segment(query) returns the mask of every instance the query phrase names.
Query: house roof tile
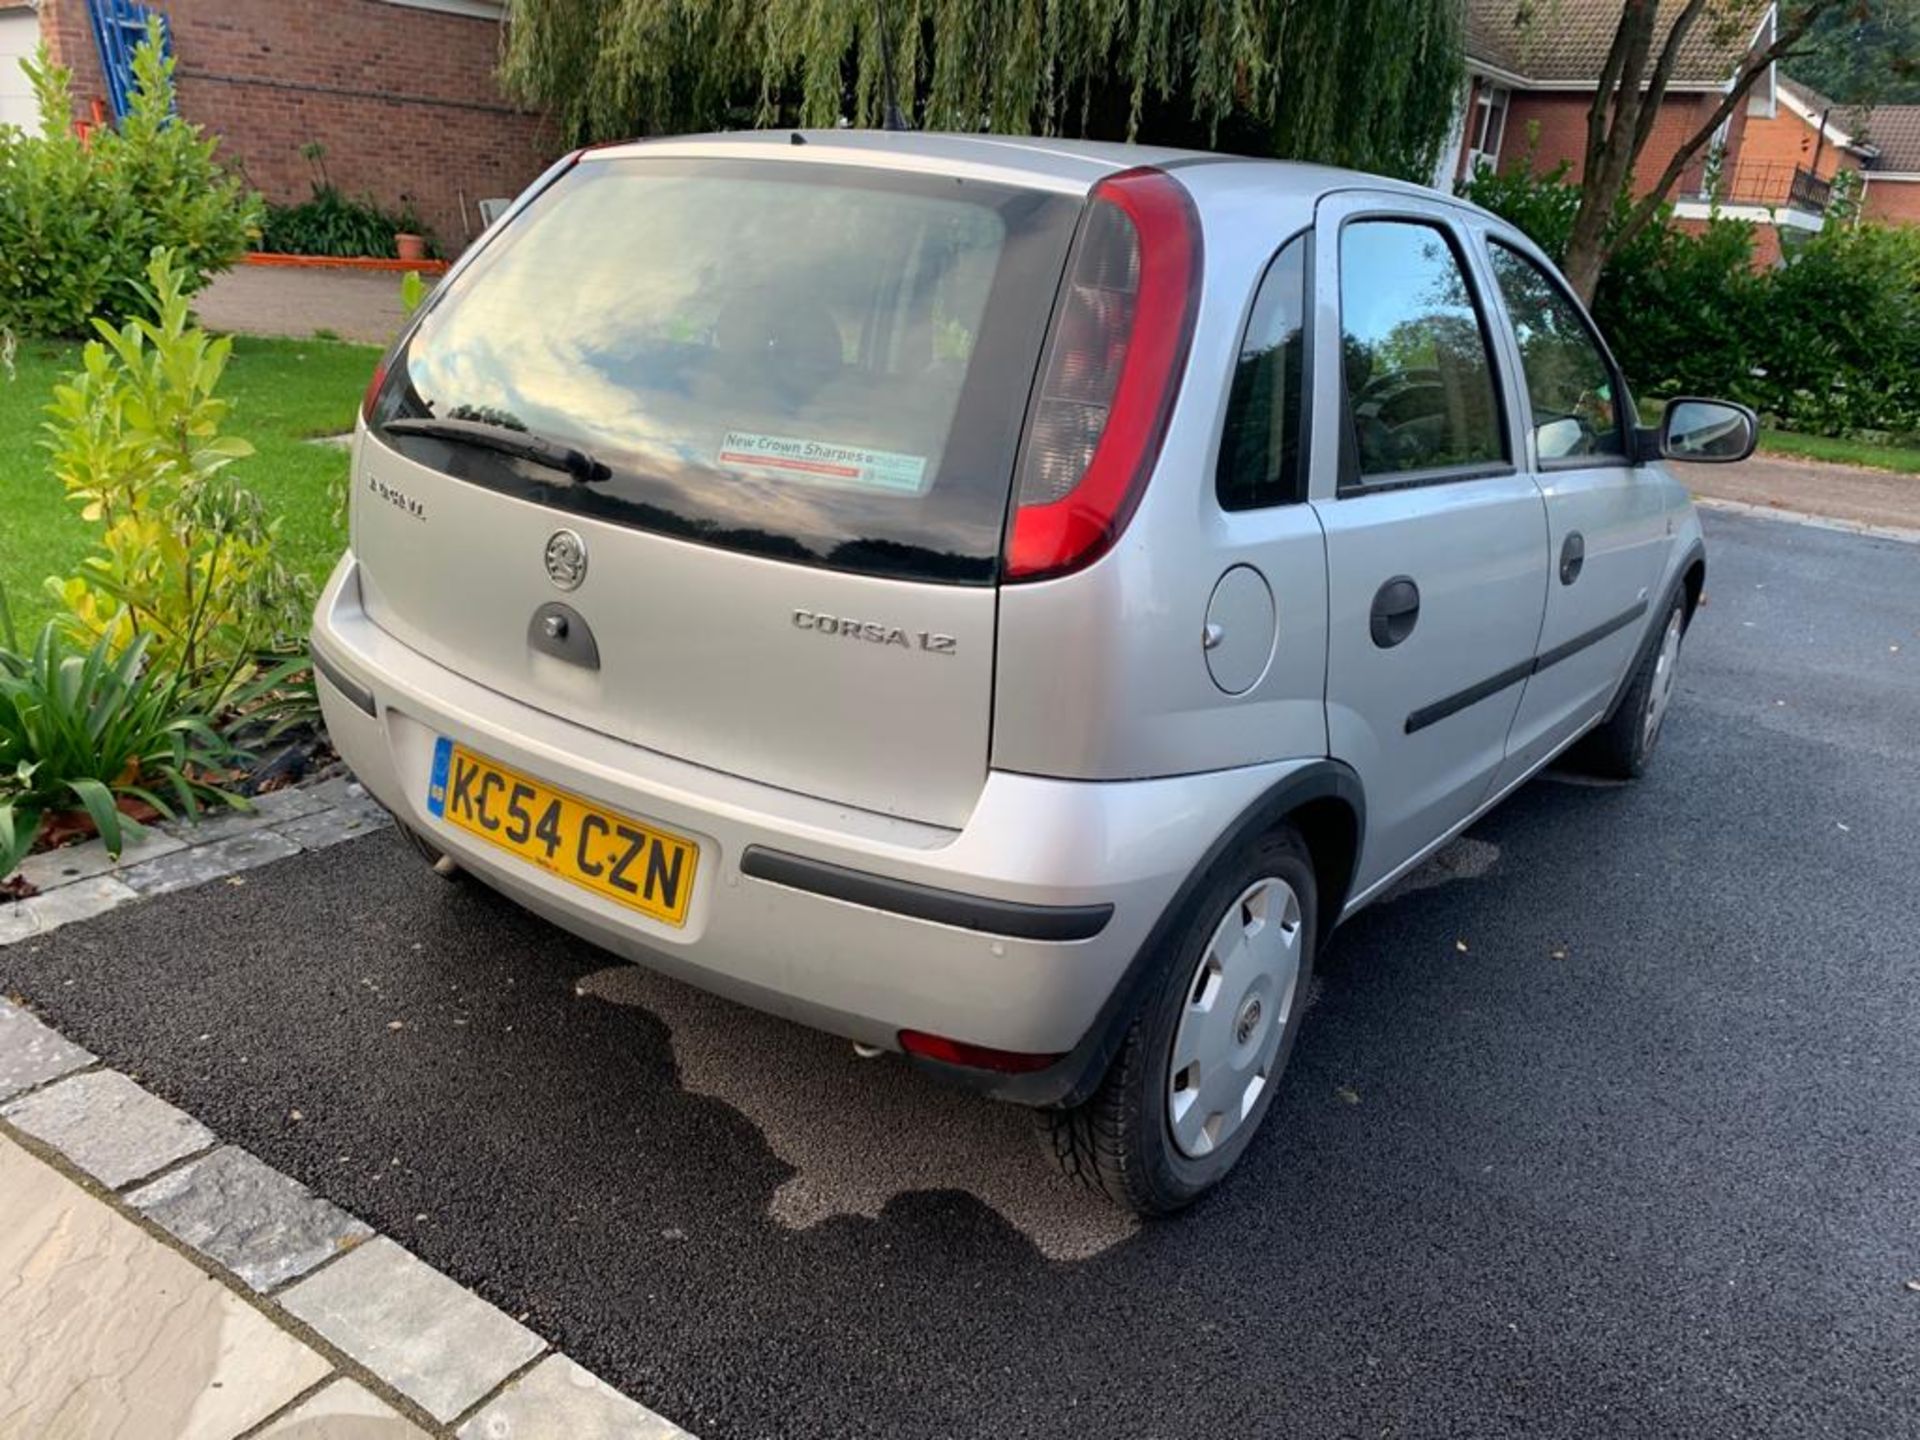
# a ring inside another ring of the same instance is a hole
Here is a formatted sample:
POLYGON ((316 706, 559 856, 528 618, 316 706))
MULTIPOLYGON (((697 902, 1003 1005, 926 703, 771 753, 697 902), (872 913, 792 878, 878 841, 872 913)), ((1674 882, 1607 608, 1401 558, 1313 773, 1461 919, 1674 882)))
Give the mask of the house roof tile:
MULTIPOLYGON (((1467 56, 1541 84, 1596 84, 1609 52, 1621 15, 1619 0, 1467 0, 1467 56)), ((1680 85, 1723 84, 1738 67, 1768 6, 1760 0, 1735 0, 1696 22, 1683 43, 1672 83, 1680 85)), ((1661 43, 1684 7, 1674 3, 1661 23, 1661 43)))

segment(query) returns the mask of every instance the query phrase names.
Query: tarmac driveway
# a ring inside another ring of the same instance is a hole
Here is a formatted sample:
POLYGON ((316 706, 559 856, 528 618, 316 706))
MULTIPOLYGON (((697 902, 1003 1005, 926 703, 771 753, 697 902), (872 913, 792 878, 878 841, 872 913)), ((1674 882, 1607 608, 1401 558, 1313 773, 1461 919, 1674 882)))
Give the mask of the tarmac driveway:
POLYGON ((1274 1119, 1226 1190, 1182 1219, 1142 1229, 1054 1181, 1019 1115, 934 1088, 905 1068, 623 968, 487 894, 435 881, 387 834, 139 905, 0 952, 0 991, 21 995, 67 1035, 517 1315, 610 1381, 710 1440, 773 1435, 1896 1436, 1920 1427, 1920 715, 1920 547, 1711 515, 1709 588, 1655 774, 1628 788, 1549 778, 1529 787, 1334 944, 1274 1119))

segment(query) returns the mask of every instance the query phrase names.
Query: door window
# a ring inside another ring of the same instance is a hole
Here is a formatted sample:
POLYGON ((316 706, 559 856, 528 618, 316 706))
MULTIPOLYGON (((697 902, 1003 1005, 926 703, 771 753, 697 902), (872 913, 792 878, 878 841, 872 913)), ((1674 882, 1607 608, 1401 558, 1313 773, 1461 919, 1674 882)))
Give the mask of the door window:
POLYGON ((1341 236, 1342 355, 1357 474, 1362 482, 1459 477, 1506 466, 1507 453, 1486 332, 1458 252, 1443 228, 1418 221, 1372 220, 1348 223, 1341 236))
POLYGON ((1542 463, 1626 456, 1620 398, 1612 369, 1580 312, 1561 288, 1531 259, 1497 241, 1489 248, 1493 272, 1516 336, 1531 407, 1537 453, 1542 463))
POLYGON ((1306 235, 1290 241, 1274 258, 1259 286, 1233 378, 1217 474, 1217 493, 1222 509, 1245 510, 1305 500, 1303 366, 1304 362, 1306 235))

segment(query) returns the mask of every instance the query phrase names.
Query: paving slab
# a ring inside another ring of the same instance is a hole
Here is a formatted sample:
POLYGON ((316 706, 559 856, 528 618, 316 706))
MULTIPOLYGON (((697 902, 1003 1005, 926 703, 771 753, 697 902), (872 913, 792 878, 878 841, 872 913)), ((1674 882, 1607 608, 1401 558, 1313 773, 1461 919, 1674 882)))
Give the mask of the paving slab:
POLYGON ((378 831, 393 822, 384 808, 369 799, 349 802, 289 821, 277 827, 279 833, 305 849, 320 849, 378 831))
POLYGON ((185 889, 300 853, 300 845, 271 830, 258 829, 180 851, 121 873, 125 884, 142 895, 155 895, 185 889))
POLYGON ((334 1381, 257 1434, 256 1440, 427 1440, 426 1432, 354 1381, 342 1378, 334 1381))
POLYGON ((118 1071, 102 1070, 74 1076, 0 1107, 1 1116, 24 1132, 51 1145, 107 1187, 117 1189, 210 1146, 214 1137, 202 1124, 148 1092, 118 1071))
POLYGON ((0 946, 45 934, 75 921, 92 918, 136 898, 136 892, 114 875, 98 875, 11 904, 0 902, 0 946))
POLYGON ((442 1421, 451 1421, 545 1348, 538 1336, 382 1235, 283 1293, 280 1300, 288 1311, 442 1421))
POLYGON ((94 1063, 96 1056, 69 1041, 24 1010, 0 1000, 0 1102, 94 1063))
POLYGON ((225 1266, 255 1291, 265 1291, 297 1277, 372 1235, 372 1229, 241 1149, 228 1145, 128 1195, 128 1201, 178 1238, 225 1266))
POLYGON ((140 838, 125 845, 118 858, 110 854, 104 841, 99 838, 29 856, 19 865, 19 874, 39 890, 45 892, 118 869, 127 868, 183 848, 186 842, 158 828, 148 828, 140 838))
POLYGON ((690 1440, 686 1432, 626 1397, 569 1358, 556 1354, 543 1360, 484 1407, 458 1431, 458 1440, 690 1440))
POLYGON ((115 1440, 232 1440, 325 1378, 331 1367, 323 1357, 249 1306, 234 1292, 44 1163, 0 1136, 0 1293, 0 1435, 115 1440))

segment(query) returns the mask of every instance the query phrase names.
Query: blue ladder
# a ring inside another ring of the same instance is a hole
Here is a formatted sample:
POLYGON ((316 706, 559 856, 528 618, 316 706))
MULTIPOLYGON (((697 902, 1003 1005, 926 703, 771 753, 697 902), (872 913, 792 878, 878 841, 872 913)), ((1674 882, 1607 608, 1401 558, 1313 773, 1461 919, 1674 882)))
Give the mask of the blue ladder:
MULTIPOLYGON (((88 0, 89 16, 116 122, 125 118, 135 86, 133 63, 134 52, 145 37, 149 16, 157 13, 133 0, 88 0)), ((171 55, 170 27, 165 16, 160 15, 163 53, 171 55)))

